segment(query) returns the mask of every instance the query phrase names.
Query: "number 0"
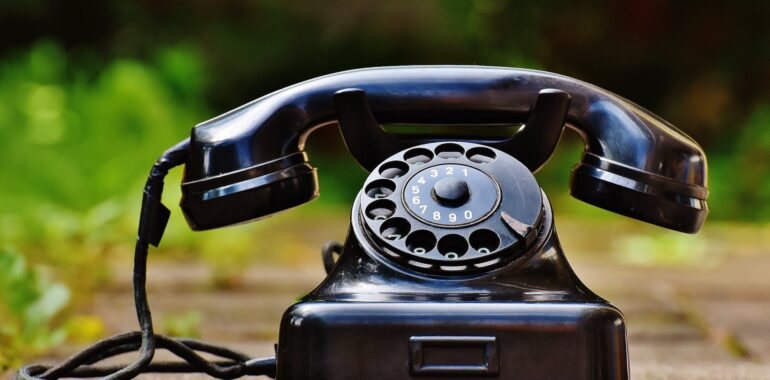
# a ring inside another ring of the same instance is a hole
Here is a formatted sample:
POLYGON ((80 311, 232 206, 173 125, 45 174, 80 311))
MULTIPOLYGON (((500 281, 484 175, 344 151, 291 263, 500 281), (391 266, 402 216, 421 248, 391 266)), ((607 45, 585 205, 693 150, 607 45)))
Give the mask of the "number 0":
POLYGON ((464 213, 464 214, 465 219, 469 219, 468 220, 473 218, 472 211, 470 210, 466 210, 464 213))

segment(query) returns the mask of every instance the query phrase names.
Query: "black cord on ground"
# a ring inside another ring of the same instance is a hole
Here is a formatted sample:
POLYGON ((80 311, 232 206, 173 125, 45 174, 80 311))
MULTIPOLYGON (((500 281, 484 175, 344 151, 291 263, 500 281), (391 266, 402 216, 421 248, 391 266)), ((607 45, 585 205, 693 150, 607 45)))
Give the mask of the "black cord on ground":
POLYGON ((50 380, 65 377, 102 377, 108 380, 122 380, 134 378, 141 373, 183 373, 202 372, 217 378, 231 379, 243 376, 275 376, 276 358, 252 358, 245 354, 222 347, 190 339, 177 339, 154 334, 151 314, 146 292, 146 268, 149 244, 158 246, 169 216, 169 210, 160 203, 163 189, 163 181, 169 170, 186 162, 189 145, 188 139, 166 151, 153 166, 144 189, 142 207, 135 250, 133 279, 134 299, 140 331, 117 335, 100 341, 55 366, 27 365, 17 372, 15 378, 21 380, 50 380), (90 364, 139 349, 139 358, 127 365, 95 367, 90 364), (167 349, 185 362, 152 362, 156 349, 167 349), (196 353, 203 352, 226 360, 209 361, 196 353))

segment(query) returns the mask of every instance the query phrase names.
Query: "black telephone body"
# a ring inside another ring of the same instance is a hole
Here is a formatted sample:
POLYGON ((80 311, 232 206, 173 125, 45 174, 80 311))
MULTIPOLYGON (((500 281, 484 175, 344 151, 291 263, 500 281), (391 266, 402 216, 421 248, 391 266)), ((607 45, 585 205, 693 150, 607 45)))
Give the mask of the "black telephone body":
POLYGON ((434 378, 567 379, 628 379, 626 330, 621 312, 583 285, 567 263, 556 233, 550 203, 532 175, 551 157, 565 126, 577 132, 585 142, 585 152, 571 174, 571 194, 577 199, 617 213, 677 231, 692 233, 699 229, 707 216, 706 161, 703 151, 692 139, 648 111, 608 91, 565 76, 534 70, 473 66, 407 66, 354 70, 316 78, 275 92, 193 128, 185 165, 181 206, 191 229, 206 230, 255 220, 307 202, 319 196, 316 172, 303 149, 307 136, 318 127, 338 124, 347 147, 358 163, 371 173, 353 203, 349 234, 326 280, 286 311, 280 327, 276 375, 278 379, 414 379, 434 378), (508 139, 451 139, 440 136, 403 136, 386 132, 381 124, 525 125, 508 139))

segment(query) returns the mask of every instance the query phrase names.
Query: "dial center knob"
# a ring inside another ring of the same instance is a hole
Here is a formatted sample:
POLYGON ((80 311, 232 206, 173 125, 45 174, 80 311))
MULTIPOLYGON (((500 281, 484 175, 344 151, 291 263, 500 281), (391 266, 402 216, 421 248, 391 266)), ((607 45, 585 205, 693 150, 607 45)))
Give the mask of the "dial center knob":
POLYGON ((469 197, 469 188, 467 182, 462 179, 454 177, 446 177, 436 182, 432 190, 433 195, 438 202, 445 205, 451 205, 456 206, 465 203, 469 197))

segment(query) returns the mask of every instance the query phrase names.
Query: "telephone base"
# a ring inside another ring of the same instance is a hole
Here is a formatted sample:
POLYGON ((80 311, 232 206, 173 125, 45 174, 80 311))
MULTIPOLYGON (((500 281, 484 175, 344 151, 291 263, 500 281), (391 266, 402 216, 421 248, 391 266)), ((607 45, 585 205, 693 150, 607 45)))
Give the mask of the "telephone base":
POLYGON ((527 379, 628 380, 628 373, 625 325, 621 313, 611 305, 602 303, 535 302, 529 303, 466 302, 332 302, 304 301, 291 306, 283 316, 278 349, 278 379, 357 379, 423 379, 427 378, 500 379, 527 379))

